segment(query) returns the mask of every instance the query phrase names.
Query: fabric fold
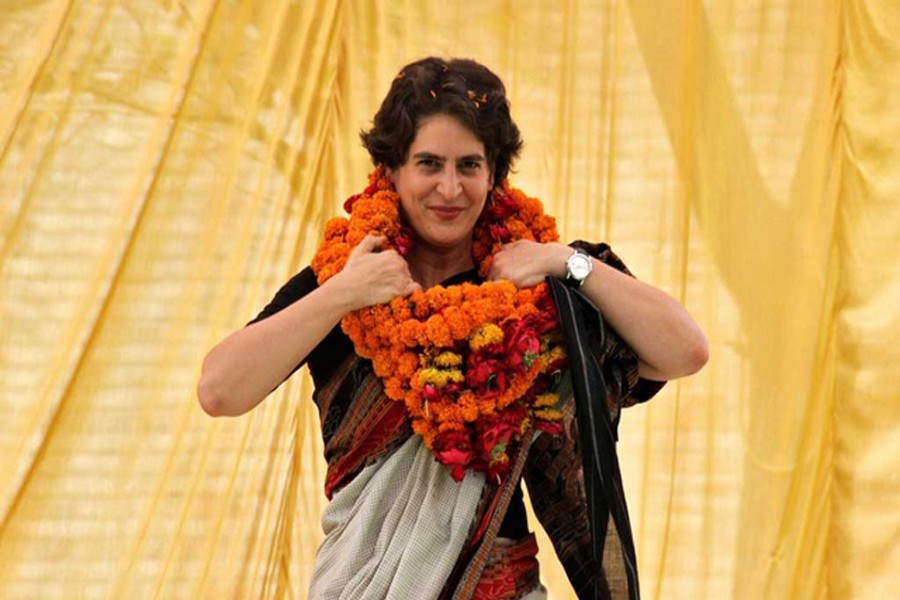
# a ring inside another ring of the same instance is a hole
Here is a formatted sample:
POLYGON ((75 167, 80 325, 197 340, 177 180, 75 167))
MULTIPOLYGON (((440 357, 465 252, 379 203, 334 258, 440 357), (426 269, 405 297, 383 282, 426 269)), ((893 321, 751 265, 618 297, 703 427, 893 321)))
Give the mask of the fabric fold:
POLYGON ((448 469, 436 461, 419 436, 412 436, 392 454, 363 469, 345 486, 336 492, 321 517, 325 538, 317 554, 309 597, 315 599, 360 600, 366 598, 404 599, 411 598, 436 598, 444 586, 465 544, 485 483, 483 474, 469 471, 461 482, 453 481, 448 469))
POLYGON ((608 393, 601 368, 591 351, 592 334, 602 347, 607 332, 599 311, 584 295, 555 278, 547 278, 564 332, 574 394, 578 442, 581 456, 583 485, 590 531, 590 549, 591 563, 596 566, 595 575, 587 574, 590 589, 578 589, 579 597, 602 598, 621 597, 621 593, 610 589, 610 583, 620 581, 619 577, 610 577, 603 571, 624 572, 628 599, 638 600, 639 593, 636 557, 615 448, 617 436, 607 403, 608 393), (612 521, 621 553, 604 552, 612 521))

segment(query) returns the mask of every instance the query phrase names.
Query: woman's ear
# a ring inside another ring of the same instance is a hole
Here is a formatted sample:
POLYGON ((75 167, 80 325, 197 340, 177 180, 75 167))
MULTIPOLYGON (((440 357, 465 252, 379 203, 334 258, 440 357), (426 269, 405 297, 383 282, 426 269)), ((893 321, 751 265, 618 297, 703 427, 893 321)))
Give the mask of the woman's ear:
POLYGON ((385 175, 389 180, 394 187, 396 187, 395 178, 395 174, 393 170, 389 167, 385 167, 385 175))

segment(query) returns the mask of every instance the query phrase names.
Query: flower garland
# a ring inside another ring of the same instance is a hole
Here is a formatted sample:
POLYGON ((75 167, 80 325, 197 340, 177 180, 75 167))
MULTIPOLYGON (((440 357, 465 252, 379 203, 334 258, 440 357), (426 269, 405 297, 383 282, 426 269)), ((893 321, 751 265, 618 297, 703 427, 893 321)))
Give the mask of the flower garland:
MULTIPOLYGON (((554 388, 566 360, 558 319, 546 283, 520 290, 508 281, 487 281, 481 284, 441 285, 347 314, 341 323, 359 355, 372 360, 374 373, 382 380, 388 398, 404 402, 414 429, 439 462, 449 466, 454 479, 462 480, 466 469, 475 469, 496 480, 508 474, 511 451, 531 422, 540 430, 552 434, 560 433, 562 415, 554 388)), ((368 234, 387 236, 387 246, 405 256, 415 242, 415 233, 401 223, 399 197, 381 167, 370 174, 367 190, 348 199, 344 206, 351 218, 333 218, 326 224, 324 240, 311 263, 320 285, 343 269, 351 251, 368 234)), ((558 241, 554 218, 544 214, 541 202, 504 183, 495 188, 474 229, 473 258, 481 278, 489 273, 494 253, 505 243, 523 239, 542 242, 558 241)))

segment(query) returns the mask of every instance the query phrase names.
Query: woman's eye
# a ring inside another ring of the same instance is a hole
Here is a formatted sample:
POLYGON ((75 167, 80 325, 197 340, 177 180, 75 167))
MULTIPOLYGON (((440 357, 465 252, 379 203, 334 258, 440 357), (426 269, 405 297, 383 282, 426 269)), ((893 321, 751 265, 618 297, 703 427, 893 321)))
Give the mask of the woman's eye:
POLYGON ((480 167, 480 163, 477 161, 465 161, 460 164, 460 169, 469 171, 477 169, 480 167))
POLYGON ((441 166, 439 161, 435 159, 421 159, 418 164, 423 167, 427 169, 431 169, 432 170, 437 169, 441 166))

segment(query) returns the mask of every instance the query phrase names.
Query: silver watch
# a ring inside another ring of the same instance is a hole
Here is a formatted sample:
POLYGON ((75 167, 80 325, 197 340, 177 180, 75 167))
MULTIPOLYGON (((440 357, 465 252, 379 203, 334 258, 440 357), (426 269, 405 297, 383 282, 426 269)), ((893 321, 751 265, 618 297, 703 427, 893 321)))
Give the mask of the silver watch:
POLYGON ((566 262, 566 282, 579 286, 583 285, 584 281, 592 271, 593 265, 591 257, 578 249, 576 249, 566 262))

